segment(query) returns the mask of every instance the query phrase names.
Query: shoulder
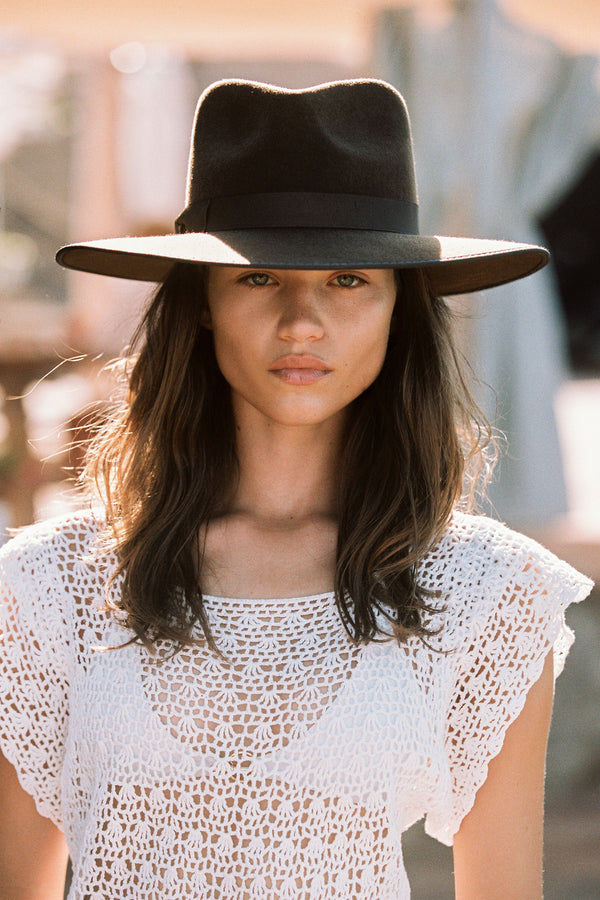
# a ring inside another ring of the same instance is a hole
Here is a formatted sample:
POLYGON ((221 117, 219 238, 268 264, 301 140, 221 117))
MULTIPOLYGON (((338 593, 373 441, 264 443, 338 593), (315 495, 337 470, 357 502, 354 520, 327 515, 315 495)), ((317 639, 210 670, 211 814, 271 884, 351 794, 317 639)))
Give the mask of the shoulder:
MULTIPOLYGON (((24 648, 38 646, 40 655, 48 656, 48 648, 52 648, 53 664, 69 672, 72 662, 71 649, 75 635, 82 646, 88 647, 100 639, 111 619, 106 607, 108 581, 116 566, 116 559, 103 545, 104 524, 101 512, 89 509, 44 521, 23 529, 0 549, 0 631, 19 648, 19 653, 26 657, 24 648)), ((34 659, 31 663, 32 672, 39 662, 34 659)))
POLYGON ((471 553, 489 555, 505 554, 512 555, 530 551, 534 549, 543 551, 542 547, 526 536, 509 528, 500 521, 481 515, 474 515, 455 511, 447 526, 446 530, 440 543, 440 547, 451 547, 453 551, 465 555, 471 553))
MULTIPOLYGON (((100 556, 99 541, 104 529, 103 516, 101 510, 87 509, 43 521, 22 529, 0 549, 0 580, 4 591, 9 593, 24 591, 37 594, 46 590, 50 591, 58 585, 73 585, 97 567, 100 556)), ((104 552, 103 565, 108 564, 109 556, 104 552)))
POLYGON ((102 511, 90 508, 47 519, 19 530, 0 549, 0 560, 5 561, 15 558, 44 556, 49 553, 56 554, 68 547, 72 555, 77 555, 90 550, 100 535, 104 527, 102 511))
POLYGON ((515 618, 522 622, 561 615, 570 603, 582 600, 591 590, 592 582, 534 540, 488 517, 468 515, 456 512, 440 540, 424 560, 421 569, 424 587, 436 592, 444 609, 449 631, 466 629, 465 635, 472 634, 473 627, 478 631, 493 621, 515 618))
POLYGON ((488 582, 495 579, 504 582, 514 574, 527 573, 531 579, 536 573, 546 581, 556 579, 560 581, 569 580, 577 582, 588 581, 570 566, 532 538, 511 529, 499 521, 486 517, 455 512, 440 540, 427 557, 427 562, 433 566, 437 565, 459 577, 463 572, 471 579, 476 572, 488 582))

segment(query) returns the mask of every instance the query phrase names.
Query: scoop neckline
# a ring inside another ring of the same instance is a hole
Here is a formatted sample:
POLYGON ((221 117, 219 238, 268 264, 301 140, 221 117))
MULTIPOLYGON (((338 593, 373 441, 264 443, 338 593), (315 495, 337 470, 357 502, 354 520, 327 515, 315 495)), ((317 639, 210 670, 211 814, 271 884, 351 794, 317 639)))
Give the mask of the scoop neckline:
POLYGON ((234 597, 221 595, 207 594, 203 594, 203 598, 208 601, 215 601, 223 603, 244 603, 257 604, 262 603, 271 604, 315 601, 319 599, 332 599, 335 595, 335 590, 329 590, 306 595, 302 595, 279 597, 258 597, 254 598, 244 597, 234 597))

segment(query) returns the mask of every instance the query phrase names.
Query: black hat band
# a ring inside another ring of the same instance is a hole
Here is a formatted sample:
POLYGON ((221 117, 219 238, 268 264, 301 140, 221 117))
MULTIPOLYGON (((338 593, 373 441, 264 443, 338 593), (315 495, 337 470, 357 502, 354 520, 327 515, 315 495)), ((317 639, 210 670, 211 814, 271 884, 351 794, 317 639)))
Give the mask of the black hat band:
POLYGON ((346 229, 388 232, 418 235, 418 206, 414 202, 397 199, 349 194, 302 192, 275 192, 223 197, 192 202, 181 214, 175 222, 176 232, 216 232, 234 230, 281 228, 313 228, 346 229))

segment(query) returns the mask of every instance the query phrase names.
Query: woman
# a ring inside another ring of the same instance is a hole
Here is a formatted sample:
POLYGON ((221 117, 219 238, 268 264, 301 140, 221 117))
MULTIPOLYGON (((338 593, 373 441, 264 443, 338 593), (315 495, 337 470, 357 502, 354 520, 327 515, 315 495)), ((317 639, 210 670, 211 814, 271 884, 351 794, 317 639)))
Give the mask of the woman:
POLYGON ((544 754, 552 701, 554 655, 560 663, 571 639, 561 612, 588 592, 590 583, 534 543, 496 523, 458 512, 466 460, 480 456, 484 436, 456 364, 444 294, 475 290, 527 275, 546 263, 547 252, 528 245, 419 235, 409 122, 402 98, 386 83, 361 80, 292 91, 246 82, 218 82, 201 97, 194 130, 187 203, 174 235, 95 242, 62 248, 59 263, 86 271, 161 282, 133 344, 128 396, 98 436, 88 471, 100 490, 102 508, 31 528, 10 543, 2 554, 4 755, 3 895, 9 898, 60 897, 67 846, 73 861, 72 898, 374 898, 408 898, 400 834, 425 814, 429 833, 454 846, 457 898, 540 898, 544 754))

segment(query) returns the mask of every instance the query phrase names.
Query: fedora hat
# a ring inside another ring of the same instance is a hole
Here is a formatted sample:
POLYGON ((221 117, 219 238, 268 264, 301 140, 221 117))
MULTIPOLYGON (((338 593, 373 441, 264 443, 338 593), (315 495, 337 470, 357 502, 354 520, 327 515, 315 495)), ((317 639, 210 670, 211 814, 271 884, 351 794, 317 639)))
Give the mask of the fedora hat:
POLYGON ((216 82, 203 93, 197 108, 190 152, 186 206, 176 221, 174 234, 108 239, 69 245, 59 250, 56 260, 65 267, 117 277, 148 281, 162 281, 176 261, 275 268, 333 269, 341 267, 378 268, 421 268, 426 270, 433 290, 442 295, 470 292, 505 283, 533 273, 547 262, 550 254, 542 247, 505 241, 426 235, 419 234, 417 194, 409 116, 402 96, 389 84, 376 80, 339 81, 296 91, 256 82, 237 80, 216 82))

